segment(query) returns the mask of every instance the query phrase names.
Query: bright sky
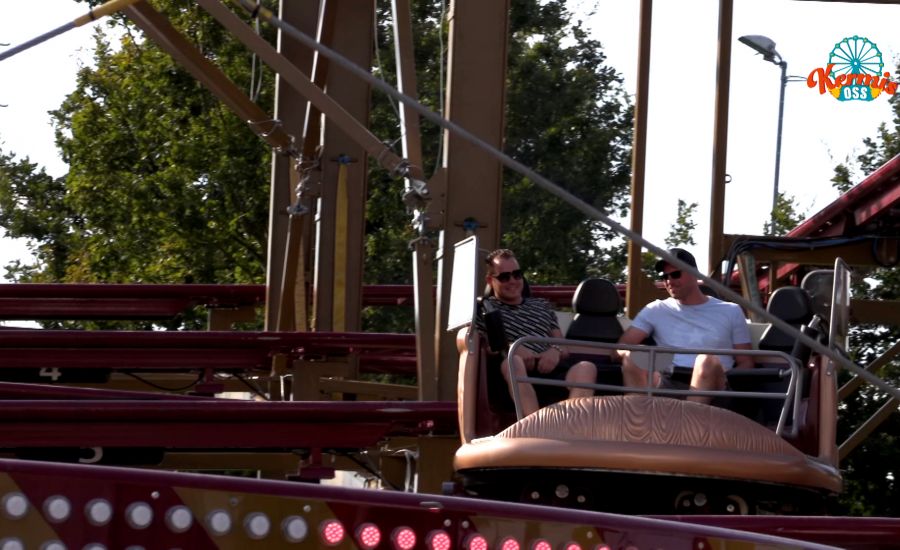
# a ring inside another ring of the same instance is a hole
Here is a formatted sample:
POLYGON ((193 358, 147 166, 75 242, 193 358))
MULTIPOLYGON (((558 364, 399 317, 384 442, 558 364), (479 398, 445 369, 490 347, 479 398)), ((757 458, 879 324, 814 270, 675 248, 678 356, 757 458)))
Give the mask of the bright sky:
MULTIPOLYGON (((727 173, 733 178, 726 188, 725 232, 761 234, 771 208, 777 123, 780 69, 737 41, 741 35, 764 35, 775 41, 777 50, 788 63, 788 74, 806 77, 813 69, 826 66, 836 42, 855 35, 866 38, 880 49, 886 71, 895 72, 900 43, 896 30, 900 6, 785 0, 735 0, 727 173)), ((660 246, 676 216, 678 198, 698 203, 694 249, 701 267, 706 266, 715 89, 718 0, 654 1, 644 234, 660 246)), ((886 93, 870 102, 855 101, 841 102, 808 88, 804 82, 790 82, 786 90, 780 189, 796 197, 802 211, 812 214, 838 196, 830 184, 834 165, 862 152, 862 138, 874 135, 878 124, 892 120, 886 93)), ((50 174, 60 176, 67 170, 56 152, 47 111, 55 109, 74 87, 74 76, 79 64, 88 61, 93 25, 77 29, 0 63, 0 103, 9 105, 0 109, 0 147, 45 166, 50 174)), ((570 0, 573 5, 596 10, 588 22, 604 46, 610 64, 625 76, 627 89, 634 93, 637 62, 639 0, 570 0)), ((85 6, 70 0, 41 0, 41 17, 14 17, 16 10, 11 0, 0 0, 9 13, 0 20, 0 42, 17 45, 84 14, 85 6)), ((0 267, 24 253, 24 245, 5 238, 0 239, 0 267)))
MULTIPOLYGON (((726 187, 725 233, 760 235, 771 211, 773 188, 781 69, 737 40, 742 35, 763 35, 775 41, 777 51, 788 64, 788 75, 808 76, 815 68, 825 67, 836 43, 847 37, 861 36, 876 44, 882 55, 885 70, 895 77, 900 41, 895 28, 900 18, 900 6, 783 0, 734 0, 727 168, 732 180, 726 187)), ((718 30, 718 0, 672 1, 654 1, 652 36, 644 236, 661 247, 676 216, 678 199, 698 203, 694 250, 702 270, 707 265, 718 30)), ((830 182, 834 166, 863 152, 862 139, 874 136, 878 125, 892 119, 887 93, 871 101, 840 101, 807 87, 805 82, 788 82, 785 97, 779 190, 795 197, 801 211, 811 215, 838 197, 830 182)), ((636 88, 639 0, 575 0, 597 12, 587 22, 604 46, 610 64, 622 73, 632 95, 636 88)))
MULTIPOLYGON (((8 106, 0 109, 0 147, 5 153, 14 152, 19 159, 26 158, 46 168, 47 172, 55 176, 65 175, 67 168, 60 158, 54 144, 54 135, 48 111, 58 108, 67 93, 73 91, 76 72, 79 66, 91 61, 92 38, 96 23, 75 29, 0 63, 0 104, 8 106)), ((21 9, 21 5, 8 0, 0 0, 6 15, 0 19, 0 44, 18 45, 73 20, 87 11, 85 5, 69 0, 41 0, 41 17, 30 16, 21 9)), ((5 273, 5 266, 14 259, 28 257, 24 242, 0 236, 0 274, 5 273)))

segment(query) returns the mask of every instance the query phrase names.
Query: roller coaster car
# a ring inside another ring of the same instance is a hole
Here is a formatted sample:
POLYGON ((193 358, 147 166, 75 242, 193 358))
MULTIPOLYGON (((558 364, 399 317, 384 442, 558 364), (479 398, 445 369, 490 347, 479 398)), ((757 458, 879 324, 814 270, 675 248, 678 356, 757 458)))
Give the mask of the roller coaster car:
MULTIPOLYGON (((762 513, 799 514, 822 513, 826 497, 842 489, 835 442, 837 389, 832 361, 791 343, 790 351, 801 357, 793 361, 785 351, 751 350, 758 368, 730 373, 727 400, 734 410, 658 395, 645 388, 638 393, 626 393, 621 388, 609 395, 599 395, 616 387, 610 376, 620 368, 608 359, 616 345, 586 342, 586 336, 604 334, 608 342, 616 341, 602 326, 609 327, 609 307, 584 310, 579 305, 613 303, 603 293, 614 285, 585 281, 576 294, 576 316, 566 338, 578 337, 573 346, 594 346, 600 373, 597 395, 553 403, 524 418, 515 419, 497 394, 509 398, 505 387, 490 389, 491 369, 496 369, 484 337, 475 330, 461 329, 457 341, 459 351, 458 406, 462 444, 453 461, 461 489, 470 496, 623 513, 660 514, 747 514, 762 513), (784 403, 774 416, 762 395, 747 398, 747 392, 767 392, 774 386, 784 403), (785 375, 793 369, 795 378, 785 375)), ((774 299, 769 311, 785 308, 779 317, 787 322, 813 324, 808 310, 797 315, 797 307, 778 306, 785 302, 807 303, 800 289, 788 289, 774 299)), ((762 346, 785 343, 769 328, 761 340, 762 346)), ((808 336, 815 330, 803 325, 808 336)))

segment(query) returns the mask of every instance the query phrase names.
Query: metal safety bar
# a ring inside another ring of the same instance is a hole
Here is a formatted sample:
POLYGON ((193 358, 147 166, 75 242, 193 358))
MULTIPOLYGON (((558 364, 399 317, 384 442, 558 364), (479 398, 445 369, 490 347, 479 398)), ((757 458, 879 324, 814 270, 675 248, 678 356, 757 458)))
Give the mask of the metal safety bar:
POLYGON ((559 346, 613 350, 637 351, 648 354, 648 386, 641 388, 603 384, 592 384, 578 383, 526 376, 518 377, 510 370, 510 384, 517 420, 521 420, 524 416, 521 404, 518 382, 560 387, 572 387, 626 393, 642 392, 648 395, 684 395, 712 397, 738 397, 748 399, 782 399, 783 404, 775 432, 780 437, 793 437, 797 433, 800 417, 799 405, 802 387, 797 383, 800 375, 800 365, 796 358, 784 352, 768 350, 719 349, 705 348, 679 348, 660 346, 633 345, 530 336, 517 339, 509 348, 508 357, 513 356, 520 346, 530 342, 559 346), (786 392, 750 392, 719 390, 691 390, 656 388, 652 386, 652 375, 656 370, 655 361, 658 354, 701 354, 724 355, 746 355, 754 357, 771 357, 786 361, 790 374, 786 392), (785 435, 785 431, 789 409, 793 413, 791 430, 785 435))

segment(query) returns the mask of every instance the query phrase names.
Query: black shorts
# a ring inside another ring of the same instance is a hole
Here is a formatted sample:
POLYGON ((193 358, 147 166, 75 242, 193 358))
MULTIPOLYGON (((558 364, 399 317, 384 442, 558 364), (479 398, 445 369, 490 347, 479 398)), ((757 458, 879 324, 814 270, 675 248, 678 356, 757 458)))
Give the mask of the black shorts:
MULTIPOLYGON (((683 367, 673 366, 673 371, 669 373, 660 373, 660 382, 658 387, 664 389, 691 390, 690 382, 692 378, 693 370, 691 367, 683 367)), ((727 408, 731 401, 730 397, 714 397, 711 402, 712 405, 727 408)), ((687 395, 668 395, 667 397, 678 399, 686 399, 687 395)), ((726 379, 724 391, 732 391, 726 377, 726 379)))
POLYGON ((659 387, 665 389, 670 389, 689 390, 692 376, 692 368, 688 367, 681 367, 673 366, 672 372, 664 372, 660 373, 660 380, 659 387))
MULTIPOLYGON (((560 361, 554 369, 548 373, 540 373, 536 368, 526 373, 530 377, 560 381, 565 381, 567 375, 571 367, 585 358, 571 355, 560 361)), ((535 390, 539 403, 541 407, 566 399, 568 397, 570 389, 568 387, 544 385, 536 383, 533 386, 535 390)))
POLYGON ((558 380, 565 380, 570 368, 579 362, 586 360, 590 361, 590 356, 582 354, 571 354, 566 358, 561 360, 551 372, 547 373, 541 373, 536 368, 528 372, 528 376, 531 377, 558 380))

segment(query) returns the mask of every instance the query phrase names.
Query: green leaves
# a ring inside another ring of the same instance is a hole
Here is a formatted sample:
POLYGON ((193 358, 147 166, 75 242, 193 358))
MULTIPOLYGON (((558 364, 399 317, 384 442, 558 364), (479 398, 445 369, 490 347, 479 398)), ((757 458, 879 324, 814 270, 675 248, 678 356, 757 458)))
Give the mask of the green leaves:
POLYGON ((798 211, 798 206, 794 197, 785 193, 781 192, 778 195, 771 219, 764 224, 764 233, 768 235, 785 235, 805 220, 806 214, 798 211))
POLYGON ((696 243, 691 232, 696 228, 696 224, 693 219, 698 203, 691 203, 689 206, 684 200, 678 199, 678 210, 675 222, 664 242, 670 247, 674 247, 682 245, 695 245, 696 243))
MULTIPOLYGON (((513 1, 508 74, 506 152, 593 206, 608 212, 620 207, 625 200, 630 181, 632 109, 622 86, 622 79, 612 68, 604 65, 605 57, 599 42, 589 39, 578 23, 572 23, 565 1, 543 2, 513 1)), ((607 261, 611 253, 620 254, 616 245, 607 243, 601 226, 516 174, 506 171, 502 209, 503 245, 515 249, 521 262, 531 270, 534 283, 576 283, 591 274, 620 279, 621 273, 607 261)))
MULTIPOLYGON (((11 156, 4 157, 0 185, 1 221, 14 235, 34 238, 39 249, 39 264, 16 272, 20 280, 135 282, 259 282, 263 280, 268 209, 269 149, 239 120, 126 19, 118 16, 107 21, 124 31, 114 48, 98 33, 94 67, 81 69, 75 89, 53 114, 57 144, 71 171, 57 182, 11 156)), ((632 111, 620 77, 605 61, 601 46, 573 22, 564 1, 513 0, 510 18, 506 151, 588 202, 604 210, 623 209, 629 182, 632 111)), ((621 248, 604 229, 515 174, 505 174, 502 230, 504 244, 515 247, 539 282, 574 283, 593 273, 621 278, 621 248)), ((366 282, 411 283, 411 262, 408 244, 414 235, 400 200, 402 185, 373 166, 368 189, 366 253, 366 282)), ((151 3, 163 13, 237 84, 247 90, 261 75, 251 75, 251 55, 192 1, 156 0, 151 3)), ((412 3, 419 95, 424 104, 440 108, 448 29, 440 1, 424 0, 412 3)), ((395 79, 389 2, 378 3, 380 61, 376 71, 388 81, 395 79)), ((374 93, 370 128, 390 141, 400 135, 396 112, 383 96, 374 93)), ((440 160, 440 130, 435 125, 422 123, 426 175, 431 173, 440 160)), ((272 112, 272 75, 264 71, 259 104, 272 112)))
MULTIPOLYGON (((840 512, 856 515, 899 516, 900 512, 900 487, 896 479, 900 462, 900 417, 896 413, 891 415, 855 450, 840 464, 845 470, 845 490, 839 501, 840 512)), ((889 98, 894 116, 892 124, 881 124, 873 137, 863 140, 864 152, 856 158, 863 174, 869 174, 900 153, 900 99, 895 95, 889 98)), ((863 325, 852 328, 850 336, 852 358, 859 365, 869 364, 900 339, 900 327, 893 325, 863 325)), ((888 396, 865 384, 861 389, 842 402, 838 427, 840 442, 854 432, 874 413, 887 403, 888 396)), ((852 294, 855 299, 885 300, 900 300, 900 273, 895 266, 888 265, 867 271, 857 268, 852 294)), ((835 174, 831 181, 841 193, 847 193, 857 182, 852 182, 852 172, 848 162, 835 166, 835 174)), ((884 216, 880 226, 871 225, 865 229, 871 234, 891 237, 897 234, 896 216, 884 216)), ((878 375, 896 387, 900 384, 900 363, 895 355, 878 375)))
POLYGON ((7 272, 6 278, 40 281, 54 281, 65 272, 65 262, 61 260, 75 243, 75 230, 81 222, 80 217, 68 207, 65 200, 66 194, 64 179, 54 179, 27 159, 17 161, 14 154, 7 154, 0 151, 0 223, 11 238, 29 238, 29 248, 37 260, 36 265, 22 265, 18 263, 7 272))
MULTIPOLYGON (((234 115, 155 45, 126 33, 116 52, 98 34, 94 69, 84 68, 79 74, 77 87, 53 115, 57 131, 57 143, 70 169, 64 183, 64 207, 79 214, 69 249, 54 261, 65 266, 52 277, 64 281, 145 282, 259 282, 263 280, 268 204, 268 151, 266 146, 234 115)), ((215 58, 236 82, 250 82, 250 57, 208 21, 188 9, 171 11, 176 23, 183 22, 187 33, 196 37, 205 53, 215 58)), ((271 75, 265 75, 270 85, 259 99, 271 109, 271 75)))

